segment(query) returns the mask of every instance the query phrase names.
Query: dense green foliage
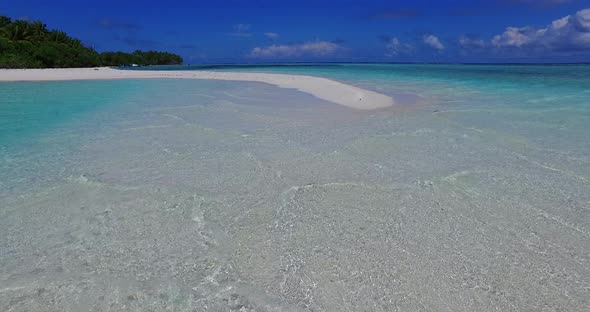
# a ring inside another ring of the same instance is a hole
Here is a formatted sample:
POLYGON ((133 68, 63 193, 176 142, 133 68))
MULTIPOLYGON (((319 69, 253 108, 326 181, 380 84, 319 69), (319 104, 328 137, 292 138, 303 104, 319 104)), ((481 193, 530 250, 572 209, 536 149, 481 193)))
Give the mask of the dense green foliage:
POLYGON ((136 51, 132 53, 116 52, 97 53, 94 49, 84 46, 80 40, 70 37, 64 32, 56 30, 48 30, 45 24, 39 21, 31 22, 20 20, 13 21, 5 16, 0 16, 0 68, 50 68, 73 67, 116 66, 131 64, 148 65, 174 65, 181 64, 183 60, 180 56, 171 53, 151 51, 146 52, 136 51))
POLYGON ((132 53, 116 52, 105 52, 101 53, 101 60, 104 65, 111 66, 115 66, 123 64, 157 65, 175 65, 182 64, 182 58, 177 55, 165 52, 147 51, 148 52, 136 51, 132 53))

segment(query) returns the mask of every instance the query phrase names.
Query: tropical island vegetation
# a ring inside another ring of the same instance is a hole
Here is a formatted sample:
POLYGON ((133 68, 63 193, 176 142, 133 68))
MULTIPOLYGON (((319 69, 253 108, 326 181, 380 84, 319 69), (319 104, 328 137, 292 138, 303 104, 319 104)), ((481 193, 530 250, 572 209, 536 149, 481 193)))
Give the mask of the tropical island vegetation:
POLYGON ((58 68, 81 67, 110 66, 119 66, 132 64, 145 65, 175 65, 182 64, 183 60, 179 55, 165 52, 149 51, 145 52, 137 51, 132 53, 118 52, 106 52, 100 53, 92 48, 86 46, 78 39, 68 36, 65 32, 57 30, 49 30, 46 25, 39 21, 30 22, 25 20, 13 20, 6 16, 0 16, 0 68, 58 68))

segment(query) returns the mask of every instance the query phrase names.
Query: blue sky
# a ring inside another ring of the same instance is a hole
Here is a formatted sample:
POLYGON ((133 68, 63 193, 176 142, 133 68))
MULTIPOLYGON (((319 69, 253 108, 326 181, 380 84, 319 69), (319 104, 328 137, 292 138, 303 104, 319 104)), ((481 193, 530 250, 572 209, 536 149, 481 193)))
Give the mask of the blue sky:
POLYGON ((166 50, 182 55, 187 63, 306 61, 447 62, 590 62, 590 0, 442 0, 438 1, 352 0, 297 0, 171 0, 167 1, 125 0, 78 1, 20 0, 0 2, 0 13, 15 18, 40 19, 50 27, 65 31, 100 51, 113 50, 132 51, 138 49, 166 50))

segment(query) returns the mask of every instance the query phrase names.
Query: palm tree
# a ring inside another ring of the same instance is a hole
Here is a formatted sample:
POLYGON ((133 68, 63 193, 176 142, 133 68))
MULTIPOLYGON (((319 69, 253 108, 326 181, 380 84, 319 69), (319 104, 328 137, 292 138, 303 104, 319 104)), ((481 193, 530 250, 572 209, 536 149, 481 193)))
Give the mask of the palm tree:
POLYGON ((0 28, 2 28, 12 23, 12 21, 9 17, 5 16, 0 16, 0 28))
POLYGON ((52 30, 47 34, 46 39, 53 42, 67 44, 70 42, 70 39, 65 32, 57 30, 52 30))
POLYGON ((29 41, 33 36, 28 22, 23 20, 17 20, 7 25, 1 29, 0 29, 5 37, 14 42, 23 41, 29 41))
POLYGON ((32 38, 36 40, 37 41, 41 41, 48 32, 47 29, 46 25, 39 21, 36 21, 31 24, 27 25, 30 32, 32 38))

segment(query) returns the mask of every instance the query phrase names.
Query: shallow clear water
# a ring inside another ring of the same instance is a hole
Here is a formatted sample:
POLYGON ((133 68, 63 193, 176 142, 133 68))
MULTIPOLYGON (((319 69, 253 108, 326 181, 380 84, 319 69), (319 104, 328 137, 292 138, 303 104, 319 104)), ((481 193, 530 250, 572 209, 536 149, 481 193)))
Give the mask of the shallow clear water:
POLYGON ((25 311, 81 310, 224 311, 580 311, 589 306, 590 272, 590 102, 588 66, 534 66, 380 65, 364 64, 331 66, 215 68, 309 74, 333 78, 396 96, 401 105, 387 110, 359 112, 321 101, 305 94, 258 83, 176 80, 143 80, 0 84, 0 310, 25 311))

